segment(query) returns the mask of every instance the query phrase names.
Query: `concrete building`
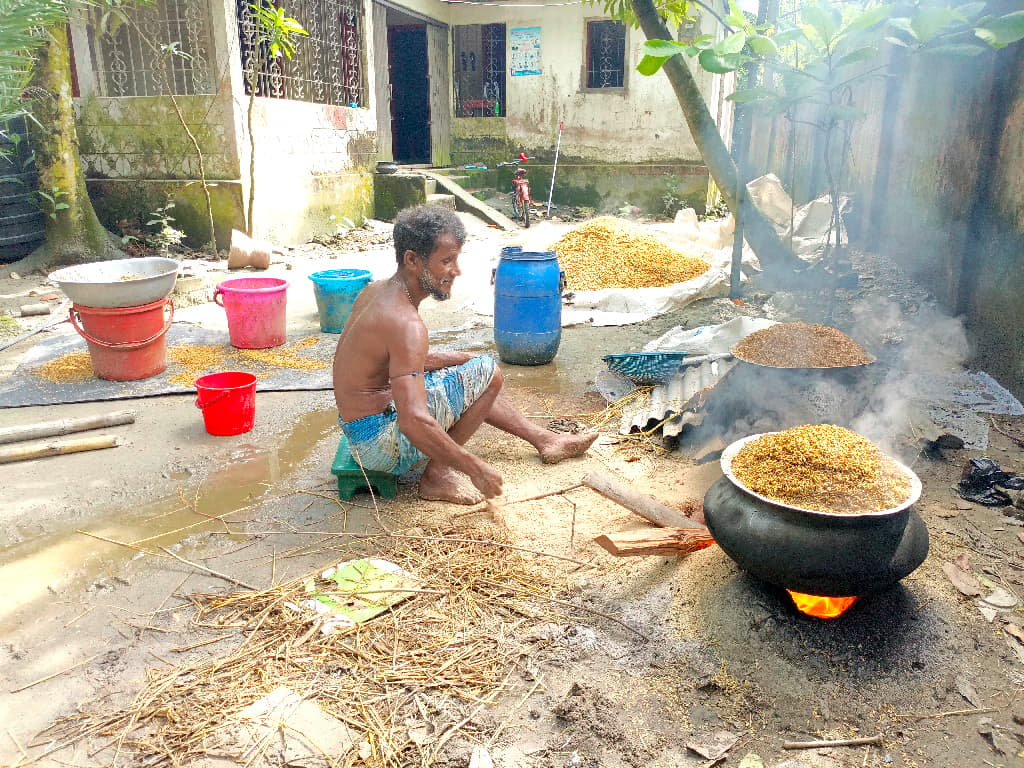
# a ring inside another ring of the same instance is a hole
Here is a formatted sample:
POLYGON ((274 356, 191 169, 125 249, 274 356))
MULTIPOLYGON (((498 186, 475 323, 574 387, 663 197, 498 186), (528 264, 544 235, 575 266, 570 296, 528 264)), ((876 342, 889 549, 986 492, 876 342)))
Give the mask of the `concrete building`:
MULTIPOLYGON (((158 0, 152 8, 133 9, 127 22, 114 23, 102 7, 85 11, 72 27, 80 144, 90 190, 102 219, 110 227, 146 221, 171 198, 175 223, 199 241, 209 236, 201 179, 210 183, 218 241, 223 248, 233 228, 244 228, 251 197, 254 236, 284 243, 301 241, 373 215, 374 164, 386 160, 435 166, 491 164, 522 152, 538 158, 537 180, 549 175, 561 123, 559 186, 566 200, 600 208, 629 202, 651 208, 670 189, 700 207, 707 192, 707 174, 665 75, 642 77, 636 71, 644 35, 602 15, 599 5, 573 3, 545 6, 511 1, 497 5, 429 0, 292 0, 281 7, 309 33, 296 37, 295 55, 271 57, 247 1, 158 0)), ((726 136, 730 111, 721 97, 722 80, 693 67, 726 136)), ((679 29, 680 37, 714 30, 706 19, 679 29)))

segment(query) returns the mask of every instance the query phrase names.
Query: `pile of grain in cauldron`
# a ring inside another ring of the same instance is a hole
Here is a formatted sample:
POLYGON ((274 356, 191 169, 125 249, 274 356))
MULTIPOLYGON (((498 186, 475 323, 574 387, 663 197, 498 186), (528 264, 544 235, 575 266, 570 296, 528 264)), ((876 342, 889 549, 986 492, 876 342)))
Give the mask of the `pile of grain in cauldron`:
POLYGON ((854 515, 899 507, 910 497, 911 482, 897 465, 870 441, 856 433, 839 426, 824 424, 801 426, 761 436, 740 449, 731 463, 732 472, 747 488, 764 497, 787 505, 822 512, 854 515))
POLYGON ((615 217, 603 216, 586 221, 567 232, 553 247, 561 267, 565 271, 567 287, 573 290, 595 290, 607 288, 629 288, 665 286, 693 279, 710 269, 710 264, 702 259, 689 256, 668 246, 629 222, 615 217))
POLYGON ((856 342, 841 331, 824 325, 794 322, 776 324, 750 334, 738 342, 732 349, 732 354, 745 361, 761 365, 784 368, 825 368, 863 365, 872 362, 873 358, 856 342))

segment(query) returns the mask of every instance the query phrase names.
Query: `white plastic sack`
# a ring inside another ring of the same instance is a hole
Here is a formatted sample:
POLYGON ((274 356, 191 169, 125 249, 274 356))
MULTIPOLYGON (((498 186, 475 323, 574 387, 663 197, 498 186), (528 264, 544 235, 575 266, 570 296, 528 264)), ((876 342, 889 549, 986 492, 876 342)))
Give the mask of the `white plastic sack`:
POLYGON ((716 326, 704 326, 693 329, 684 329, 679 325, 645 345, 644 351, 684 351, 693 356, 726 353, 741 339, 754 332, 774 325, 778 321, 740 316, 716 326))
POLYGON ((585 323, 591 323, 596 326, 624 325, 638 323, 703 298, 723 296, 728 293, 729 277, 726 271, 713 268, 692 280, 663 287, 633 288, 611 288, 592 291, 575 291, 572 306, 563 306, 562 327, 585 323))

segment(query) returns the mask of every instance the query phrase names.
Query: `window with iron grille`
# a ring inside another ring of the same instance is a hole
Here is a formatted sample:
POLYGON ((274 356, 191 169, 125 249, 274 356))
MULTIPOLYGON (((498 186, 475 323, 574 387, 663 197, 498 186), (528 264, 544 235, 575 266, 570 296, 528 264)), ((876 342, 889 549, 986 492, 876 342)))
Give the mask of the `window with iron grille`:
POLYGON ((249 0, 236 0, 237 6, 243 71, 246 94, 250 93, 254 66, 258 58, 256 95, 325 104, 364 107, 368 106, 365 57, 365 23, 362 0, 287 0, 286 15, 295 19, 310 35, 295 37, 296 49, 291 59, 280 57, 271 60, 265 45, 260 45, 257 56, 257 23, 251 11, 249 0))
POLYGON ((164 73, 171 92, 175 95, 215 94, 214 60, 210 29, 209 9, 206 0, 156 0, 152 5, 124 5, 118 14, 110 14, 105 6, 97 4, 88 10, 87 24, 93 68, 96 75, 97 95, 107 97, 156 96, 165 95, 168 89, 164 82, 164 73))
POLYGON ((586 70, 586 87, 594 89, 609 88, 623 88, 625 83, 625 27, 620 21, 606 20, 586 21, 587 33, 586 70))
POLYGON ((505 117, 506 71, 506 24, 457 25, 453 29, 455 103, 457 117, 505 117))

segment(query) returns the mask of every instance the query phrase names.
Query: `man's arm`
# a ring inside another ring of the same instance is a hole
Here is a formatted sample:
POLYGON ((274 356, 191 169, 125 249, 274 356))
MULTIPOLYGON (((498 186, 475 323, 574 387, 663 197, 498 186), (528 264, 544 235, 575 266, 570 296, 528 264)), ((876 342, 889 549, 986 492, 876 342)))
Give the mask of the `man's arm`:
MULTIPOLYGON (((390 360, 389 376, 393 376, 391 386, 397 413, 399 429, 415 447, 432 460, 466 474, 485 496, 492 497, 501 493, 501 475, 492 467, 454 441, 429 413, 423 376, 407 374, 411 371, 424 371, 429 357, 427 333, 425 326, 404 326, 397 340, 389 346, 390 360)), ((472 356, 465 357, 465 353, 456 352, 439 354, 460 356, 459 362, 472 356)), ((457 364, 447 361, 444 365, 457 364)))
POLYGON ((430 371, 449 366, 461 365, 477 355, 459 351, 452 351, 428 349, 424 364, 423 371, 430 371))

